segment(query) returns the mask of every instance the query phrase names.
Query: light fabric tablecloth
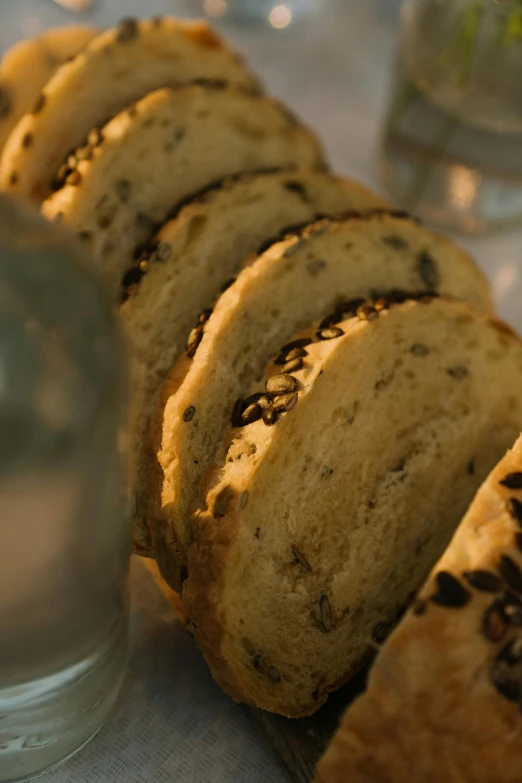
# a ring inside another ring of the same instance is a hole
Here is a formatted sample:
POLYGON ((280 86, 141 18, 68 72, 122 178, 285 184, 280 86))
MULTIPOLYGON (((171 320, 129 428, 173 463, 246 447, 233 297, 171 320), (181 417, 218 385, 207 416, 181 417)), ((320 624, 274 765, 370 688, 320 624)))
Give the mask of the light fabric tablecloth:
MULTIPOLYGON (((215 684, 191 640, 139 561, 132 563, 132 619, 130 667, 118 706, 110 721, 90 745, 67 764, 44 778, 45 783, 277 783, 288 779, 242 709, 225 696, 215 684)), ((272 92, 285 100, 322 134, 333 167, 376 186, 375 147, 388 90, 397 17, 398 0, 325 0, 325 11, 319 20, 280 30, 223 25, 224 31, 247 55, 272 92)), ((520 290, 522 231, 510 235, 466 242, 492 279, 502 315, 522 329, 520 290)), ((0 51, 22 36, 34 35, 46 27, 76 19, 47 0, 0 0, 0 51)), ((97 0, 97 10, 84 19, 105 26, 125 15, 179 14, 197 16, 202 5, 194 0, 97 0)))

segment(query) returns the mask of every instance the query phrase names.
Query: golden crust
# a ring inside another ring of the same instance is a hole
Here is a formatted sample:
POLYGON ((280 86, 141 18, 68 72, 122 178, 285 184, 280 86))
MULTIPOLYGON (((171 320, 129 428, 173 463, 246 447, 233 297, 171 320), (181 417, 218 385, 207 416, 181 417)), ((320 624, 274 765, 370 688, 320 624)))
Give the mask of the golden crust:
MULTIPOLYGON (((497 600, 505 607, 505 567, 499 566, 501 556, 507 556, 516 566, 506 573, 514 587, 517 582, 517 574, 522 562, 519 540, 520 520, 510 512, 509 500, 522 501, 522 489, 508 489, 501 482, 510 474, 522 471, 522 441, 521 437, 483 484, 445 554, 437 564, 420 594, 417 612, 411 610, 388 640, 372 669, 367 692, 349 709, 339 730, 318 768, 317 783, 399 783, 407 779, 413 783, 438 783, 443 780, 458 783, 513 783, 520 780, 522 768, 522 718, 516 696, 522 685, 519 660, 521 633, 515 621, 485 626, 487 609, 497 600), (442 571, 452 573, 469 594, 469 601, 462 607, 440 606, 431 599, 438 591, 437 574, 442 571), (500 592, 486 592, 473 588, 463 573, 480 570, 492 574, 503 582, 500 592), (498 664, 513 642, 511 665, 498 664), (510 688, 513 702, 500 693, 499 687, 510 688)), ((522 596, 515 591, 509 600, 515 607, 522 596)))

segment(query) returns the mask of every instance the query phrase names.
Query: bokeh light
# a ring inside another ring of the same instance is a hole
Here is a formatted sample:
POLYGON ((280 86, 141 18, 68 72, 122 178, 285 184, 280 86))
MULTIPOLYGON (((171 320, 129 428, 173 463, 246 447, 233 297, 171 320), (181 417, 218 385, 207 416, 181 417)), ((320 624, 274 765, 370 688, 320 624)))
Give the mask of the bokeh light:
POLYGON ((292 20, 292 13, 290 9, 287 5, 282 4, 280 5, 274 6, 269 15, 269 23, 276 29, 282 29, 288 26, 292 20))

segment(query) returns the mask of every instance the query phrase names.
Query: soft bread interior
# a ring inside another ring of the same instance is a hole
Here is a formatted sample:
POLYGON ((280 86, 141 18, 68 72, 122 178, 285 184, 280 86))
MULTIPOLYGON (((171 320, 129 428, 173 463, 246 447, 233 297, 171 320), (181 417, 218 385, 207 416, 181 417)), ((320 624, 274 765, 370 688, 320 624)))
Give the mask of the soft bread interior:
POLYGON ((292 374, 299 383, 298 403, 271 427, 261 420, 233 431, 222 464, 214 470, 214 486, 207 496, 207 511, 200 514, 185 593, 188 609, 199 641, 220 683, 238 698, 291 717, 311 713, 324 701, 328 692, 354 673, 376 640, 374 634, 393 620, 445 547, 479 484, 522 427, 522 401, 517 391, 522 380, 522 345, 515 336, 463 303, 435 300, 395 306, 373 321, 350 320, 339 325, 345 335, 308 346, 304 368, 292 374))

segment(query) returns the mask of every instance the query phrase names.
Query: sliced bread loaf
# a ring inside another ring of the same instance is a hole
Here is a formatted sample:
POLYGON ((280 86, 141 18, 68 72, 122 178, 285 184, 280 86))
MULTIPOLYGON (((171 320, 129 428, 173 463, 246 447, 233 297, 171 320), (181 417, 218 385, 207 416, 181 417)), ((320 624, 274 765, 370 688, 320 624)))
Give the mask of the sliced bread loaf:
POLYGON ((53 179, 70 152, 84 143, 91 129, 102 125, 118 112, 153 90, 170 85, 174 86, 202 78, 225 80, 258 91, 258 81, 246 68, 243 62, 212 29, 202 22, 189 22, 168 18, 157 18, 138 22, 132 19, 123 20, 118 27, 100 34, 72 61, 60 67, 37 98, 30 112, 23 117, 11 135, 0 164, 0 187, 40 202, 49 194, 53 179), (29 133, 32 140, 30 146, 25 143, 29 133))
POLYGON ((522 725, 520 714, 522 687, 522 439, 518 441, 483 484, 445 554, 435 566, 416 603, 386 643, 370 674, 367 692, 349 710, 317 771, 320 783, 401 783, 406 779, 414 783, 462 783, 519 783, 522 769, 522 725))
MULTIPOLYGON (((268 240, 276 240, 281 231, 299 223, 308 223, 320 215, 331 215, 347 209, 361 210, 382 205, 382 200, 361 185, 317 170, 303 169, 281 169, 272 172, 244 175, 226 180, 183 208, 177 216, 165 225, 127 275, 129 282, 128 297, 119 311, 130 339, 135 379, 133 394, 133 445, 136 479, 135 549, 143 555, 149 551, 147 528, 143 524, 148 478, 155 457, 148 438, 152 413, 156 405, 156 395, 174 362, 184 350, 187 337, 199 314, 211 303, 230 276, 237 272, 242 262, 268 240)), ((190 339, 194 348, 204 328, 197 326, 190 339)))
POLYGON ((57 219, 76 232, 85 240, 116 297, 119 293, 124 273, 136 274, 132 267, 135 254, 140 254, 139 246, 153 236, 155 227, 164 222, 169 212, 183 200, 219 179, 245 171, 297 164, 313 167, 322 163, 320 147, 314 135, 298 124, 283 106, 273 100, 257 96, 220 82, 194 84, 176 89, 157 90, 138 102, 131 111, 123 111, 105 127, 90 149, 88 160, 74 159, 71 173, 64 172, 65 184, 42 207, 43 214, 52 220, 57 219))
MULTIPOLYGON (((0 155, 9 135, 21 117, 31 109, 41 91, 60 65, 79 53, 99 32, 96 28, 83 25, 76 25, 50 29, 37 37, 21 41, 5 53, 0 63, 0 155)), ((24 142, 27 148, 31 143, 31 136, 25 135, 24 142)))
POLYGON ((324 220, 271 247, 239 275, 237 279, 220 298, 203 328, 203 336, 193 359, 184 357, 177 365, 166 387, 162 442, 159 458, 164 474, 163 492, 152 487, 149 492, 148 526, 153 532, 164 572, 173 587, 179 587, 174 558, 184 564, 184 550, 189 539, 189 521, 201 478, 230 423, 230 411, 235 399, 260 377, 269 358, 289 335, 335 308, 339 300, 367 296, 393 287, 410 290, 432 289, 466 299, 483 308, 491 308, 487 282, 465 253, 450 241, 431 233, 406 217, 381 212, 362 216, 352 215, 340 220, 324 220), (161 496, 163 507, 161 511, 153 505, 161 496))
MULTIPOLYGON (((207 508, 194 522, 195 545, 190 551, 184 598, 196 639, 220 684, 235 698, 290 717, 306 715, 317 709, 331 691, 353 674, 425 576, 446 545, 480 482, 522 428, 522 342, 507 329, 466 303, 427 298, 390 307, 384 300, 359 307, 357 317, 301 335, 315 340, 293 366, 276 363, 269 368, 268 380, 252 388, 246 410, 234 409, 237 425, 226 438, 222 459, 209 478, 207 508)), ((445 611, 429 607, 428 616, 445 611)), ((282 359, 290 359, 285 346, 282 359)))

